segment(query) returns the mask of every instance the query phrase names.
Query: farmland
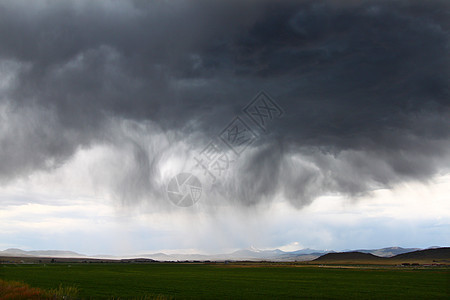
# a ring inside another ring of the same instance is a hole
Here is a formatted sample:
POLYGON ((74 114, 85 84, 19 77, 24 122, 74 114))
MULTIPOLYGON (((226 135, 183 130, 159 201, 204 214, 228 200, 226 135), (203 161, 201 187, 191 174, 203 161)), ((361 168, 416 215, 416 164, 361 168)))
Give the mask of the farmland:
POLYGON ((379 266, 325 267, 327 266, 301 264, 245 263, 215 264, 171 263, 123 264, 118 263, 62 264, 8 264, 0 265, 0 279, 24 282, 32 287, 47 289, 55 289, 60 286, 77 288, 79 299, 107 299, 116 298, 127 299, 132 298, 155 297, 174 299, 198 299, 225 298, 229 299, 310 298, 421 298, 448 299, 449 291, 450 270, 448 267, 426 268, 379 266))

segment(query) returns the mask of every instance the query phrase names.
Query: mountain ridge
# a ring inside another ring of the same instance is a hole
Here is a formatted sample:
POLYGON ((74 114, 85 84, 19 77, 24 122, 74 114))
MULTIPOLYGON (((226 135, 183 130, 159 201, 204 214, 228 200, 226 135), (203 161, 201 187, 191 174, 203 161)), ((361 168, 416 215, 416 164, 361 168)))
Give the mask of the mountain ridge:
MULTIPOLYGON (((279 249, 267 250, 260 250, 252 247, 248 249, 241 249, 230 253, 216 254, 186 254, 180 253, 176 254, 154 253, 135 255, 113 256, 115 255, 96 255, 90 256, 72 251, 56 250, 36 250, 28 251, 16 248, 10 248, 0 252, 0 256, 31 257, 48 257, 71 258, 92 258, 127 259, 144 258, 159 261, 223 261, 227 260, 244 261, 242 260, 257 261, 263 260, 270 261, 312 261, 324 256, 334 259, 335 254, 342 257, 342 253, 355 253, 368 254, 380 258, 388 258, 403 254, 423 250, 419 248, 388 247, 377 249, 367 249, 338 252, 331 250, 319 250, 306 248, 293 251, 283 251, 279 249)), ((371 256, 363 256, 357 256, 361 258, 368 258, 371 256)), ((437 249, 434 246, 426 249, 437 249)))
POLYGON ((327 253, 313 260, 313 262, 337 264, 336 263, 342 264, 355 263, 359 264, 364 263, 410 263, 423 264, 444 263, 446 264, 450 262, 450 247, 443 247, 439 248, 431 248, 408 252, 389 257, 382 257, 369 253, 358 252, 358 251, 349 252, 327 253))

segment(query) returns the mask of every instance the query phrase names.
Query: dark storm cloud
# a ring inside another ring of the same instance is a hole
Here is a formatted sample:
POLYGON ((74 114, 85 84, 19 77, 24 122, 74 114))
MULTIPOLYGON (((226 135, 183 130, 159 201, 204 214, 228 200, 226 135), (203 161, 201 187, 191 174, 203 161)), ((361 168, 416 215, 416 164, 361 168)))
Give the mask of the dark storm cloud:
POLYGON ((164 1, 48 2, 2 1, 0 5, 0 58, 7 63, 1 72, 17 74, 5 89, 0 89, 5 111, 2 119, 10 124, 1 130, 0 177, 7 179, 63 164, 77 149, 97 143, 128 143, 135 166, 119 184, 121 191, 130 198, 143 197, 147 194, 160 195, 151 179, 158 170, 158 162, 172 143, 184 138, 195 147, 202 147, 261 89, 268 91, 286 111, 284 117, 273 123, 269 131, 236 165, 232 177, 222 184, 219 192, 248 205, 270 198, 281 192, 299 206, 324 193, 358 195, 379 187, 388 187, 405 180, 426 180, 447 168, 450 126, 449 53, 450 4, 446 1, 164 1), (150 147, 137 137, 124 140, 108 126, 118 119, 152 123, 151 128, 172 133, 164 147, 150 147))

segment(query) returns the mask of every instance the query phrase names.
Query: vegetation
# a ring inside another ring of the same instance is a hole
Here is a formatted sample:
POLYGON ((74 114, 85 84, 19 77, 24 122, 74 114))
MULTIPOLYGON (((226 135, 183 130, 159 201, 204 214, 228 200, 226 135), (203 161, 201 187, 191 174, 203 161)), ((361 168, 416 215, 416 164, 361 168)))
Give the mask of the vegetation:
POLYGON ((74 287, 62 287, 61 285, 55 289, 46 290, 38 288, 33 288, 23 282, 11 281, 0 280, 0 299, 4 300, 25 299, 68 299, 66 300, 77 299, 78 289, 74 287))
POLYGON ((19 280, 39 289, 27 287, 32 291, 62 289, 67 286, 78 292, 77 298, 82 299, 199 299, 225 298, 229 299, 310 298, 385 298, 448 299, 449 291, 449 269, 445 267, 433 268, 391 267, 324 267, 293 264, 251 263, 209 264, 154 263, 144 264, 61 264, 8 264, 0 265, 0 278, 7 280, 19 280))

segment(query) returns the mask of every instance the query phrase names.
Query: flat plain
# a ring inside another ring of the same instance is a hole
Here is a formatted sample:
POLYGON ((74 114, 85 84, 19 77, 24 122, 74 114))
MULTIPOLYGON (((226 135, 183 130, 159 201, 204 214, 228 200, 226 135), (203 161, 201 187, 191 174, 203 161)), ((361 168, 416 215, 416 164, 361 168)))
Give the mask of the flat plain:
POLYGON ((430 267, 412 267, 363 265, 331 266, 288 263, 197 263, 130 263, 77 263, 73 264, 56 263, 52 264, 0 264, 0 279, 26 282, 29 286, 52 290, 58 286, 75 287, 79 290, 78 299, 149 299, 156 297, 163 299, 289 299, 295 298, 310 299, 406 299, 450 299, 450 266, 430 267))

